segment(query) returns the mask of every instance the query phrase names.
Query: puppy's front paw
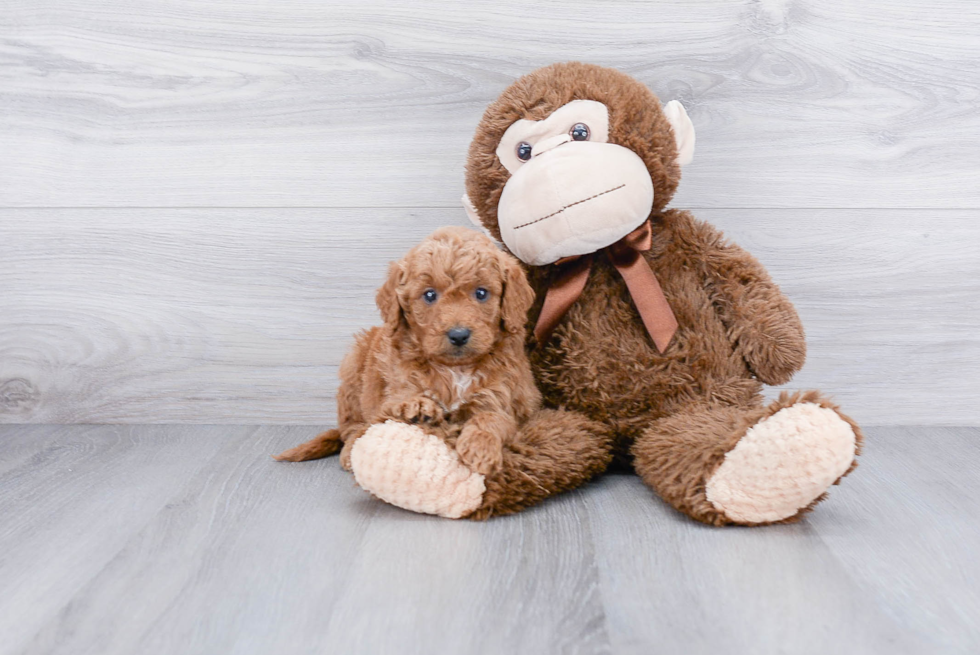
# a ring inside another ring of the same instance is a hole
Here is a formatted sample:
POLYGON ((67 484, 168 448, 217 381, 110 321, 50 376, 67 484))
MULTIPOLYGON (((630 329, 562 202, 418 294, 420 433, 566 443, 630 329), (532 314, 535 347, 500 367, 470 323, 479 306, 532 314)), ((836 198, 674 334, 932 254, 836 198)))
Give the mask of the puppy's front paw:
POLYGON ((461 461, 469 468, 483 475, 488 475, 499 468, 502 464, 503 454, 502 440, 497 436, 486 431, 472 426, 467 426, 462 431, 456 443, 456 451, 461 461))
POLYGON ((426 424, 433 424, 442 421, 444 417, 444 412, 437 402, 428 397, 419 395, 406 401, 388 401, 382 408, 382 419, 392 419, 413 424, 421 423, 426 424))

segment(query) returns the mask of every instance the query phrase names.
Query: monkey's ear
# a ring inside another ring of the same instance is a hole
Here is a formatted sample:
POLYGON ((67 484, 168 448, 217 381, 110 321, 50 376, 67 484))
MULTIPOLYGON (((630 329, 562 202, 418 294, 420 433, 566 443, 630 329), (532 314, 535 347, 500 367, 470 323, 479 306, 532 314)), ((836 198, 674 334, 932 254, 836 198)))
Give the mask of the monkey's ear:
POLYGON ((674 134, 678 152, 677 163, 682 166, 692 162, 695 146, 695 132, 694 127, 683 105, 678 100, 672 100, 663 107, 663 112, 670 123, 674 134))
POLYGON ((477 227, 482 227, 482 222, 481 222, 477 211, 467 193, 464 193, 461 200, 469 220, 477 227))
POLYGON ((390 333, 394 333, 398 328, 403 320, 403 312, 397 292, 397 288, 405 282, 406 273, 399 262, 390 262, 388 276, 385 282, 376 294, 376 303, 379 309, 386 328, 390 333))
POLYGON ((496 240, 486 227, 482 223, 475 207, 469 197, 465 192, 461 200, 467 215, 472 224, 479 229, 487 236, 494 240, 496 243, 496 240))

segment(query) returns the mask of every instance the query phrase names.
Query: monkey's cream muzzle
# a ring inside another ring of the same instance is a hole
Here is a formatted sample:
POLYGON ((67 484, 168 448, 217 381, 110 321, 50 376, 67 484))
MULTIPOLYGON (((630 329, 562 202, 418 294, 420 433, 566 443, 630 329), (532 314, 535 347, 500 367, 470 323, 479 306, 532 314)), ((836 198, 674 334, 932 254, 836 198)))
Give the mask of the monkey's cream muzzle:
MULTIPOLYGON (((616 243, 642 225, 652 211, 654 196, 652 180, 643 160, 630 149, 610 142, 610 110, 600 101, 580 99, 566 103, 541 120, 519 119, 509 126, 498 143, 495 154, 510 174, 497 205, 497 223, 503 241, 511 252, 529 265, 547 265, 564 258, 590 254, 616 243), (585 127, 584 141, 581 132, 580 127, 585 127)), ((663 114, 671 125, 677 147, 677 164, 684 165, 692 159, 695 139, 693 126, 680 102, 672 101, 663 107, 663 114)), ((462 200, 470 219, 479 227, 483 223, 467 195, 462 200)))
POLYGON ((510 251, 530 265, 546 265, 565 257, 588 254, 609 246, 633 231, 647 219, 652 209, 654 194, 652 180, 642 159, 631 150, 614 144, 571 140, 565 135, 535 143, 532 157, 515 172, 504 187, 498 206, 498 223, 502 239, 510 251))

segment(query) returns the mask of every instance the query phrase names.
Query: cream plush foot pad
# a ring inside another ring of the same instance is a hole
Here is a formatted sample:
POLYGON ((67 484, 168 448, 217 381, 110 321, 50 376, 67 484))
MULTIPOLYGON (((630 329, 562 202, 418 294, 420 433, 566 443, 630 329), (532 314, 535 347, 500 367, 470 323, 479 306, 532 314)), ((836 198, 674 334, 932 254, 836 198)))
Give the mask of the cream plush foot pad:
POLYGON ((427 434, 417 426, 390 421, 372 426, 353 444, 351 451, 351 466, 358 485, 388 503, 408 510, 450 518, 460 518, 475 511, 481 505, 485 489, 484 476, 470 470, 460 462, 455 451, 437 437, 427 434))
POLYGON ((855 435, 850 425, 831 409, 812 403, 799 403, 780 410, 751 427, 732 450, 727 453, 724 461, 706 484, 706 497, 716 508, 734 521, 742 523, 761 523, 781 520, 792 516, 815 500, 846 472, 855 457, 855 435))

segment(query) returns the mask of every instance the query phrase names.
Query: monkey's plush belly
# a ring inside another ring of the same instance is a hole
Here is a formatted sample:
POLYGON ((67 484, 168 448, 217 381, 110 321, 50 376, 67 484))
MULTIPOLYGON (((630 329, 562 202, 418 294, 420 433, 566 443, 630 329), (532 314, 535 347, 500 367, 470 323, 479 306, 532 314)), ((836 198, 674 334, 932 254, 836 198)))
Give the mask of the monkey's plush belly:
MULTIPOLYGON (((715 311, 702 285, 692 272, 671 273, 671 277, 659 276, 680 326, 665 353, 658 352, 632 303, 625 284, 612 267, 602 260, 596 262, 587 286, 579 300, 569 311, 546 345, 531 352, 532 368, 547 405, 579 411, 593 419, 625 427, 636 419, 639 424, 674 413, 679 407, 701 402, 745 405, 759 403, 762 386, 751 374, 746 364, 731 345, 724 325, 715 311)), ((678 268, 671 262, 653 261, 654 269, 666 267, 678 268)))

